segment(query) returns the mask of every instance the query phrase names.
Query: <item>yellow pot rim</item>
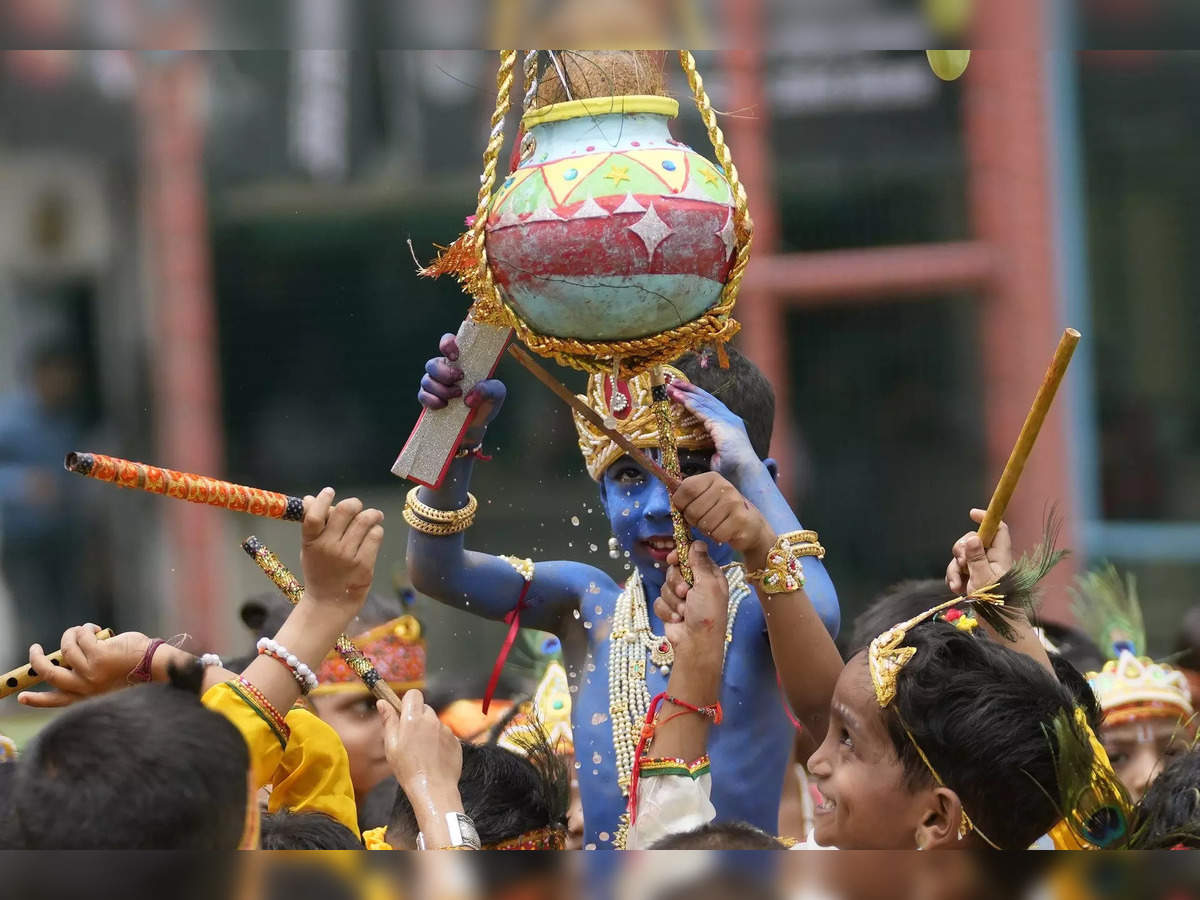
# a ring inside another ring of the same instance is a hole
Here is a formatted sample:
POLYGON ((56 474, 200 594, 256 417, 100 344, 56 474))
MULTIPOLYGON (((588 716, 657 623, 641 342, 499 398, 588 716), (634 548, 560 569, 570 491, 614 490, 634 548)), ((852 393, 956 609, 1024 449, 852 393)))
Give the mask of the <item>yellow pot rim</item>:
POLYGON ((672 118, 678 116, 679 102, 673 98, 653 95, 628 95, 577 99, 548 105, 534 109, 524 114, 522 124, 527 130, 537 125, 589 116, 612 114, 631 114, 642 113, 662 115, 672 118))

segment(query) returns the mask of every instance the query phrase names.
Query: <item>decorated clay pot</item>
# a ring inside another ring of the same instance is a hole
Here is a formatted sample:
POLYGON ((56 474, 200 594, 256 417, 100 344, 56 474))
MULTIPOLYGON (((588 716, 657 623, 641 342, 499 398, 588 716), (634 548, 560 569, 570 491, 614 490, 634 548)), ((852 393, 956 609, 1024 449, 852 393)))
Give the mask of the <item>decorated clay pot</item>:
POLYGON ((730 269, 735 240, 731 192, 722 169, 670 135, 667 122, 679 112, 676 100, 658 96, 620 96, 568 101, 538 108, 525 115, 519 166, 503 182, 494 196, 486 226, 488 259, 504 299, 531 329, 544 335, 588 341, 623 340, 661 333, 692 321, 716 304, 730 269))

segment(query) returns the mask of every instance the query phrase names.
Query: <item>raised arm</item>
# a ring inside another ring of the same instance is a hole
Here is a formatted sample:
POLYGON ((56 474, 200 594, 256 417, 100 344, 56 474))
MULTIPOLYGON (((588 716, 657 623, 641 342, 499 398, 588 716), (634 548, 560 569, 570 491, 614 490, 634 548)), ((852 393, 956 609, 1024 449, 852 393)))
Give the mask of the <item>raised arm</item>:
MULTIPOLYGON (((840 656, 826 627, 818 615, 803 584, 790 591, 769 591, 760 583, 757 588, 766 621, 773 658, 787 697, 796 715, 813 736, 823 736, 827 730, 829 705, 835 683, 843 666, 840 656)), ((673 501, 689 522, 716 541, 728 544, 744 556, 748 572, 760 571, 766 567, 768 555, 776 544, 778 536, 761 512, 747 501, 727 479, 714 471, 688 477, 674 494, 673 501)), ((684 586, 664 589, 662 597, 673 608, 672 621, 681 621, 687 617, 684 586)))
MULTIPOLYGON (((494 620, 502 619, 518 605, 526 580, 511 563, 497 556, 465 549, 465 532, 447 535, 425 533, 410 524, 407 559, 409 577, 417 590, 446 604, 494 620)), ((610 583, 609 576, 597 568, 574 562, 538 562, 523 601, 522 625, 560 634, 575 620, 571 615, 588 583, 610 583)), ((504 402, 507 390, 499 380, 491 379, 478 383, 463 400, 475 412, 440 489, 420 488, 415 495, 420 504, 442 511, 463 510, 469 503, 468 491, 476 458, 488 427, 504 402)), ((437 410, 462 394, 463 371, 456 365, 458 350, 454 335, 446 334, 438 345, 442 355, 428 361, 417 398, 426 409, 437 410)), ((518 557, 522 548, 514 545, 511 552, 518 557)))
MULTIPOLYGON (((718 399, 698 386, 687 382, 672 382, 667 389, 671 399, 682 404, 703 422, 713 441, 716 450, 711 468, 726 478, 759 511, 776 535, 798 530, 803 527, 779 489, 772 469, 755 453, 742 420, 732 412, 718 399)), ((837 636, 840 625, 840 609, 835 588, 822 562, 809 556, 802 562, 808 598, 832 638, 837 636)))

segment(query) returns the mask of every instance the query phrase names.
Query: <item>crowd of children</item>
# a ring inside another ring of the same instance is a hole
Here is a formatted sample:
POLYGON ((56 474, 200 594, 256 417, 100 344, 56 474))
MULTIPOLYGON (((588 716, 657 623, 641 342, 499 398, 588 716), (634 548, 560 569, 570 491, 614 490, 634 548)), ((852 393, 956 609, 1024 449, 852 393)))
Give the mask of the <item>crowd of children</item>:
MULTIPOLYGON (((774 402, 770 386, 750 362, 731 350, 727 366, 708 353, 690 354, 665 371, 684 479, 674 493, 589 421, 577 419, 580 448, 612 526, 614 553, 627 555, 633 572, 623 584, 589 563, 490 555, 465 545, 478 503, 467 488, 488 428, 506 398, 500 381, 483 381, 464 396, 474 415, 442 486, 413 488, 406 505, 409 574, 418 590, 439 601, 541 635, 538 690, 523 700, 425 697, 425 646, 417 620, 369 590, 384 530, 382 513, 327 489, 305 499, 300 543, 305 593, 295 606, 272 594, 252 599, 241 609, 255 642, 239 660, 197 655, 135 631, 101 639, 94 624, 72 627, 59 641, 61 665, 35 643, 28 664, 48 687, 18 697, 30 708, 66 707, 20 753, 0 742, 0 845, 7 848, 520 849, 704 849, 1163 848, 1200 846, 1200 779, 1190 685, 1183 671, 1148 658, 1134 584, 1109 567, 1079 579, 1074 602, 1081 631, 1037 622, 1037 583, 1058 560, 1052 529, 1020 559, 1005 526, 987 546, 974 529, 952 542, 944 579, 902 582, 875 600, 855 624, 845 657, 835 643, 841 617, 818 534, 802 526, 778 489, 770 445, 774 402), (398 709, 375 696, 333 648, 342 632, 350 635, 401 700, 398 709), (781 799, 795 788, 795 771, 803 777, 808 825, 781 836, 781 799), (674 543, 673 509, 693 528, 690 548, 674 543)), ((636 446, 655 455, 659 442, 648 375, 624 381, 596 374, 584 399, 636 446)), ((421 382, 420 402, 433 410, 462 395, 456 340, 447 334, 421 382)))

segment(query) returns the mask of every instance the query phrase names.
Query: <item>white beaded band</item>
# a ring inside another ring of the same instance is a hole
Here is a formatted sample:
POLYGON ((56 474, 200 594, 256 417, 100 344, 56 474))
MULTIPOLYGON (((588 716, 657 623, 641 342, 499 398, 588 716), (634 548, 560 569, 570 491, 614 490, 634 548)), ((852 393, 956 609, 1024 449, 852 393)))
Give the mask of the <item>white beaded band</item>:
POLYGON ((214 666, 219 667, 223 667, 223 662, 217 654, 211 653, 206 653, 200 656, 199 661, 202 666, 207 667, 214 666))
POLYGON ((315 675, 309 667, 279 643, 269 638, 263 637, 257 643, 257 649, 259 653, 271 656, 289 668, 300 687, 302 693, 306 694, 318 686, 318 681, 315 675))

